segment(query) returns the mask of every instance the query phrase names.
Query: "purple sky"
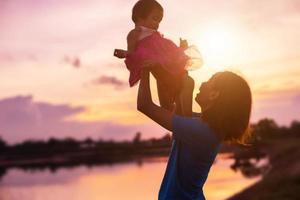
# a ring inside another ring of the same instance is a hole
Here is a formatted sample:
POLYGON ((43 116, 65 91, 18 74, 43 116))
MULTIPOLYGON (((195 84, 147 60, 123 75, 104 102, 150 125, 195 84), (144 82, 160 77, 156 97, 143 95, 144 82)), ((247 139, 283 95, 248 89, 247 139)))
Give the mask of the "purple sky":
MULTIPOLYGON (((130 19, 131 9, 135 1, 113 0, 109 1, 95 0, 1 0, 0 5, 0 73, 1 82, 0 89, 0 136, 10 143, 18 142, 27 139, 46 139, 50 137, 100 138, 131 139, 137 131, 141 131, 144 137, 161 137, 166 131, 136 111, 136 97, 137 87, 131 88, 127 85, 128 73, 122 61, 112 57, 113 48, 126 48, 126 35, 134 25, 130 19)), ((203 56, 205 64, 203 68, 190 73, 196 82, 196 87, 216 72, 227 69, 239 73, 247 79, 253 91, 253 102, 252 123, 264 117, 274 118, 280 125, 289 125, 293 119, 300 120, 300 8, 300 3, 296 0, 251 1, 239 0, 226 1, 216 0, 209 1, 195 0, 187 0, 183 2, 169 1, 160 1, 164 8, 164 18, 158 30, 178 44, 179 37, 186 38, 190 43, 198 46, 203 56)), ((193 110, 200 111, 196 103, 193 110)), ((151 85, 154 93, 156 85, 151 85)), ((155 102, 158 98, 154 94, 155 102)))

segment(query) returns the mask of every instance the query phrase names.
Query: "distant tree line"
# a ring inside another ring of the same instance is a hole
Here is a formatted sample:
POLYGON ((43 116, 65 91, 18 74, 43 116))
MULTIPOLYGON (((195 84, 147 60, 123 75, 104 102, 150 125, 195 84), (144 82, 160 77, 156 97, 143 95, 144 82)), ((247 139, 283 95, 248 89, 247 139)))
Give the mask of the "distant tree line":
POLYGON ((263 141, 265 141, 278 138, 287 137, 300 137, 300 122, 298 121, 293 121, 290 125, 289 127, 284 126, 280 126, 272 119, 271 119, 266 118, 259 121, 255 124, 251 125, 252 136, 250 139, 253 143, 263 141))
MULTIPOLYGON (((12 145, 8 145, 4 140, 0 138, 0 155, 8 154, 15 155, 21 154, 22 155, 37 155, 41 154, 46 155, 51 155, 54 153, 64 153, 88 150, 99 150, 107 152, 115 151, 117 149, 118 151, 122 150, 130 152, 147 148, 162 148, 171 146, 171 134, 169 133, 160 138, 142 139, 142 132, 137 132, 131 141, 116 141, 112 140, 106 141, 101 139, 95 140, 88 138, 82 140, 78 140, 68 137, 70 138, 61 139, 51 138, 46 141, 40 140, 28 140, 21 143, 16 144, 12 145)), ((252 135, 250 139, 252 143, 265 141, 270 139, 274 139, 284 137, 300 137, 300 121, 293 121, 289 127, 284 126, 280 126, 272 119, 265 118, 252 125, 251 126, 252 135)))
POLYGON ((75 152, 93 151, 97 153, 105 152, 107 154, 123 151, 124 152, 133 153, 142 149, 156 148, 160 148, 169 147, 171 144, 171 135, 168 133, 160 138, 154 138, 143 140, 141 132, 137 132, 134 136, 132 140, 126 141, 102 140, 104 139, 95 140, 91 138, 87 138, 82 140, 77 140, 73 138, 68 137, 63 139, 51 138, 46 141, 42 140, 27 140, 23 142, 12 145, 8 145, 4 140, 0 138, 0 156, 3 155, 19 155, 26 156, 26 158, 35 157, 42 155, 44 156, 63 153, 65 154, 75 152))

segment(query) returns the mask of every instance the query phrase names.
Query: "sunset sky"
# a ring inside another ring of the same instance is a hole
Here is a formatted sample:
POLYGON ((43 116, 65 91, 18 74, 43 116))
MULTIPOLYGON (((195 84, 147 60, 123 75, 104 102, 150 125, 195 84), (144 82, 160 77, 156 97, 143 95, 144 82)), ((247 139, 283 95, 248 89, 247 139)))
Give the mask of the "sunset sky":
MULTIPOLYGON (((167 131, 157 125, 136 110, 136 101, 137 87, 129 88, 128 83, 129 74, 123 61, 112 56, 114 48, 126 48, 126 34, 135 26, 131 20, 131 10, 136 0, 0 0, 0 136, 10 144, 28 139, 40 139, 72 137, 82 139, 87 137, 119 140, 131 139, 137 131, 141 131, 144 138, 163 136, 167 131)), ((300 2, 296 0, 274 0, 270 1, 252 0, 233 0, 229 1, 217 0, 206 1, 200 0, 189 0, 181 1, 161 0, 160 2, 164 8, 164 17, 160 25, 159 31, 178 44, 180 37, 187 39, 190 44, 197 45, 202 54, 205 65, 200 69, 189 73, 196 81, 195 94, 202 81, 205 81, 217 71, 230 70, 239 73, 248 81, 253 93, 253 108, 251 121, 256 122, 264 117, 272 118, 280 125, 289 125, 292 120, 300 120, 300 2)), ((200 108, 194 103, 194 110, 200 113, 200 108)), ((155 93, 155 83, 152 79, 152 88, 155 93)), ((156 102, 158 97, 153 95, 156 102)))

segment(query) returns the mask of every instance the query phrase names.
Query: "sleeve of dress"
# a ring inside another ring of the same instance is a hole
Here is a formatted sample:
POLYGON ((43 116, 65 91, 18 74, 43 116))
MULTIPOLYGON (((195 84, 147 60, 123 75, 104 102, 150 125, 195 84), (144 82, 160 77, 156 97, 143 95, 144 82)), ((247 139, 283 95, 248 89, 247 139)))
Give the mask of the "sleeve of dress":
POLYGON ((181 141, 187 144, 193 144, 197 140, 201 140, 204 142, 211 137, 211 132, 209 127, 208 124, 202 121, 198 118, 187 117, 183 117, 178 115, 174 115, 172 119, 173 136, 175 140, 181 141))

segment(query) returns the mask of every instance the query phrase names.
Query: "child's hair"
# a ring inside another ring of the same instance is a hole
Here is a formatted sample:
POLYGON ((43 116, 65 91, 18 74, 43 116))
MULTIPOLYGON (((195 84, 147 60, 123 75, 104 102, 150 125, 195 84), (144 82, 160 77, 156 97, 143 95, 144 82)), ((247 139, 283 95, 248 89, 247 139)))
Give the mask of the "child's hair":
POLYGON ((252 102, 251 91, 249 86, 247 82, 241 77, 234 73, 227 71, 223 72, 219 72, 214 75, 213 88, 219 92, 219 96, 216 100, 213 106, 206 111, 202 113, 203 119, 208 122, 209 126, 217 132, 217 133, 225 142, 245 144, 245 140, 250 136, 249 123, 251 111, 252 102))
POLYGON ((134 6, 132 10, 132 20, 135 24, 139 18, 145 19, 151 12, 152 10, 157 9, 161 10, 163 13, 163 8, 157 1, 153 0, 139 0, 134 6))

